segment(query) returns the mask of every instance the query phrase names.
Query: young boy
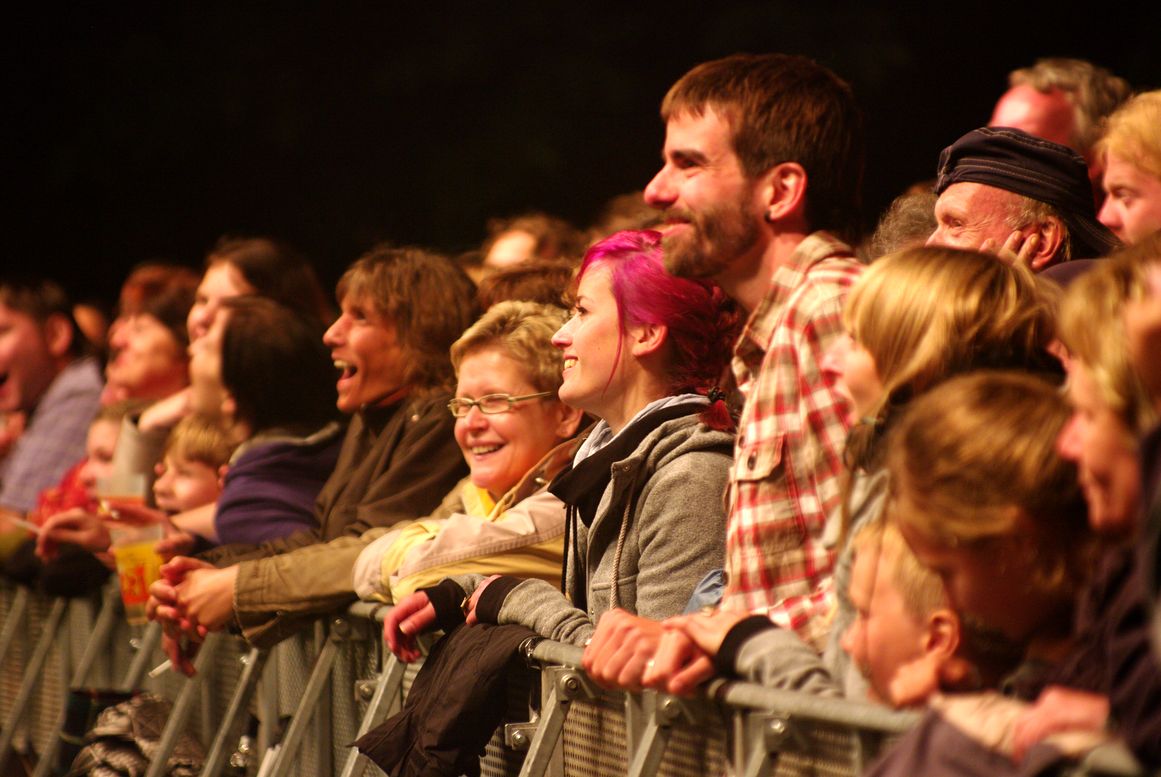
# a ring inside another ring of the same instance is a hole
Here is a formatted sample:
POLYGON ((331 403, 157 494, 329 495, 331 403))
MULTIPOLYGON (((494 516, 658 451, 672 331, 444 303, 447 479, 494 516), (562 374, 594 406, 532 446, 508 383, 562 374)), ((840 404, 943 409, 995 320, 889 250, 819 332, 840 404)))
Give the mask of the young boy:
MULTIPOLYGON (((923 705, 940 691, 960 691, 988 687, 1009 669, 1017 656, 1000 641, 969 638, 960 618, 950 609, 941 580, 918 563, 894 525, 876 520, 863 528, 851 539, 856 549, 849 592, 858 614, 841 645, 851 656, 853 665, 868 678, 871 699, 896 707, 923 705)), ((719 611, 683 616, 662 622, 666 631, 680 631, 701 650, 714 656, 713 663, 719 673, 736 675, 767 686, 828 696, 842 696, 846 678, 833 676, 816 652, 791 631, 776 627, 766 617, 719 611)), ((645 684, 672 693, 687 693, 708 676, 710 667, 691 662, 666 685, 653 678, 669 676, 673 665, 685 665, 690 656, 679 648, 669 651, 657 650, 657 671, 646 671, 645 684)), ((670 639, 671 648, 679 641, 670 639)))
POLYGON ((220 495, 225 471, 234 447, 224 430, 212 422, 195 415, 184 419, 175 426, 168 438, 163 459, 156 468, 157 478, 153 487, 154 499, 158 508, 172 517, 182 514, 173 521, 176 527, 187 533, 197 535, 213 543, 218 540, 214 525, 214 505, 220 495))
POLYGON ((893 523, 874 522, 863 529, 854 539, 856 552, 848 594, 858 613, 854 622, 842 638, 842 647, 869 682, 871 699, 895 707, 921 706, 938 691, 974 689, 995 678, 996 670, 965 642, 965 630, 960 618, 951 608, 939 577, 920 564, 893 523))

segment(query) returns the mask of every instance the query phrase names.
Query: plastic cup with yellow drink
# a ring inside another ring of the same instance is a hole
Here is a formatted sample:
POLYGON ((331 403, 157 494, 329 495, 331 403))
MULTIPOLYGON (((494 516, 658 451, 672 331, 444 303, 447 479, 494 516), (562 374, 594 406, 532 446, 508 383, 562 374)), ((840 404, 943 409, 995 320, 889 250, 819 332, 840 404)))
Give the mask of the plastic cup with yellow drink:
POLYGON ((160 523, 138 523, 120 519, 116 506, 123 504, 143 505, 145 501, 145 480, 141 475, 97 479, 97 497, 111 537, 111 551, 114 557, 119 578, 122 598, 127 621, 132 625, 140 625, 147 622, 145 607, 151 585, 160 578, 161 557, 155 550, 156 543, 164 537, 164 526, 160 523))

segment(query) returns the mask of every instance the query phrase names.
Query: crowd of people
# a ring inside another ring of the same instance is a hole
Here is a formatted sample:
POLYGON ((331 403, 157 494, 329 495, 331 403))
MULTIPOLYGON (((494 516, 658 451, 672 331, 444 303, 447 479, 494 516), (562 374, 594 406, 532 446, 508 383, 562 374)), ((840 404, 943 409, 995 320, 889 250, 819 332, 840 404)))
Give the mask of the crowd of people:
POLYGON ((688 694, 717 675, 820 695, 926 709, 920 723, 871 768, 875 774, 1029 774, 1118 739, 1148 768, 1161 766, 1161 90, 1136 93, 1110 72, 1080 60, 1044 60, 1015 72, 989 123, 950 139, 927 180, 899 196, 869 235, 861 234, 862 133, 855 97, 842 78, 802 56, 738 55, 696 65, 663 96, 663 165, 642 192, 618 197, 587 232, 540 213, 492 222, 481 250, 453 258, 419 248, 378 245, 353 262, 337 284, 335 312, 306 260, 271 237, 225 237, 209 252, 203 272, 154 263, 131 272, 110 323, 72 306, 56 282, 41 278, 0 278, 0 551, 6 576, 58 596, 89 592, 109 575, 111 531, 120 521, 164 526, 157 550, 167 560, 147 606, 175 668, 188 673, 207 633, 228 628, 265 647, 360 598, 392 604, 383 640, 404 662, 425 655, 424 632, 442 632, 401 715, 437 721, 395 727, 361 746, 387 771, 409 762, 440 726, 461 738, 424 755, 447 774, 460 774, 497 722, 468 712, 519 642, 546 638, 584 647, 583 669, 604 687, 688 694), (144 505, 106 501, 102 483, 137 483, 144 505))

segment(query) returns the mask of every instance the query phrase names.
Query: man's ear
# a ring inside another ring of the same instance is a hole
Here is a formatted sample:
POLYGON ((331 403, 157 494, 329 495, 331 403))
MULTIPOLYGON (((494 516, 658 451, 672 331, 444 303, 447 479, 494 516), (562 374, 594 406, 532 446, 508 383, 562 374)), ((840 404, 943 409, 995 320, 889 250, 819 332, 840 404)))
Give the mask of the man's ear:
POLYGON ((765 174, 766 184, 763 190, 764 214, 766 221, 772 223, 793 219, 797 220, 805 217, 807 176, 803 167, 798 162, 784 162, 774 166, 765 174))
POLYGON ((1028 266, 1034 271, 1038 271, 1044 268, 1056 258, 1064 242, 1065 236, 1065 228, 1060 219, 1054 216, 1049 216, 1042 222, 1032 225, 1034 232, 1040 236, 1038 243, 1028 258, 1028 266))
POLYGON ((55 358, 62 358, 67 355, 73 343, 74 329, 71 322, 64 316, 60 314, 53 314, 48 317, 42 327, 46 344, 51 355, 55 358))
POLYGON ((632 328, 630 333, 631 341, 631 354, 639 358, 659 352, 666 340, 668 331, 664 324, 642 324, 632 328))

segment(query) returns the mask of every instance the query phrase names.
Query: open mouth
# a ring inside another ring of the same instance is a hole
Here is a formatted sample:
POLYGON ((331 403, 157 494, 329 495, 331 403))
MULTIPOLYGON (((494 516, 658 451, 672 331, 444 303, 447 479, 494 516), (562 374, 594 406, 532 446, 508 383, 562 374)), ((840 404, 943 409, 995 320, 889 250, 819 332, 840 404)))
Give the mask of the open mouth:
POLYGON ((353 364, 343 360, 335 359, 333 362, 334 366, 339 372, 339 380, 347 380, 353 377, 358 371, 357 367, 353 364))
POLYGON ((8 380, 9 376, 9 372, 0 373, 0 386, 5 385, 8 380))
POLYGON ((563 361, 563 369, 569 369, 575 366, 578 360, 574 357, 566 357, 563 361))

